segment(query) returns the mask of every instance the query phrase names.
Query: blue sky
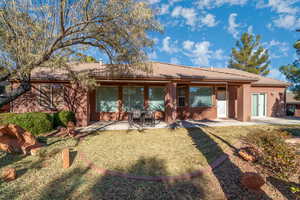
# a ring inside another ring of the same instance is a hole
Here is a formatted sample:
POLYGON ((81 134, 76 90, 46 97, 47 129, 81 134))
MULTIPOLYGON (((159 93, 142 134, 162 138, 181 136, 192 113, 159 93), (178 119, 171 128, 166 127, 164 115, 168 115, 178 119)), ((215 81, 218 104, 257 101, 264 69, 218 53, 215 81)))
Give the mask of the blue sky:
POLYGON ((300 38, 300 33, 294 31, 296 28, 300 28, 300 0, 168 0, 146 0, 157 13, 157 18, 164 27, 164 34, 151 33, 151 37, 156 41, 153 51, 148 53, 151 60, 198 67, 206 67, 210 66, 217 67, 226 67, 231 51, 242 32, 248 32, 261 35, 263 46, 268 49, 271 56, 271 72, 269 76, 274 78, 283 80, 284 78, 278 70, 281 65, 291 63, 296 59, 296 54, 293 45, 296 40, 300 38))

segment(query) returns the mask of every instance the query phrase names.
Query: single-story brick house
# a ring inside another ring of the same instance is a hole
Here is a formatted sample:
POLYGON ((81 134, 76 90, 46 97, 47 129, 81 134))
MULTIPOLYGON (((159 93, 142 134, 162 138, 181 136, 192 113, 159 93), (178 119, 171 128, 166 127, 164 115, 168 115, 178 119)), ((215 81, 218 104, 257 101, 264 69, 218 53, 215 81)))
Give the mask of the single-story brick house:
POLYGON ((110 74, 104 72, 108 65, 96 63, 73 64, 71 68, 73 72, 84 72, 97 79, 98 87, 89 89, 71 83, 66 72, 62 70, 39 69, 32 73, 32 81, 33 89, 11 103, 11 112, 46 111, 69 109, 75 111, 79 125, 87 125, 93 121, 104 120, 126 120, 128 111, 135 109, 141 109, 156 110, 156 118, 163 118, 167 123, 178 119, 211 120, 219 118, 230 118, 245 121, 258 117, 281 116, 285 115, 285 94, 288 83, 234 69, 222 68, 197 68, 157 62, 151 63, 152 73, 147 73, 136 70, 128 70, 120 65, 110 70, 117 73, 110 74), (42 100, 45 95, 49 101, 42 100))
POLYGON ((287 114, 290 116, 300 117, 300 100, 296 99, 296 95, 292 92, 287 92, 286 99, 287 114))

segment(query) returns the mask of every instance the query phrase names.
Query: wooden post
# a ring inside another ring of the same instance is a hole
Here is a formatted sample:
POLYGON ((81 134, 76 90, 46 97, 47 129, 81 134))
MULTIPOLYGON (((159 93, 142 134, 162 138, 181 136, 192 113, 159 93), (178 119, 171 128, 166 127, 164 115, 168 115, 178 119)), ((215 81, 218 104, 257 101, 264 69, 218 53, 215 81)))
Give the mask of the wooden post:
POLYGON ((63 167, 64 169, 65 167, 65 169, 70 167, 70 152, 68 148, 67 148, 63 150, 62 153, 63 167))

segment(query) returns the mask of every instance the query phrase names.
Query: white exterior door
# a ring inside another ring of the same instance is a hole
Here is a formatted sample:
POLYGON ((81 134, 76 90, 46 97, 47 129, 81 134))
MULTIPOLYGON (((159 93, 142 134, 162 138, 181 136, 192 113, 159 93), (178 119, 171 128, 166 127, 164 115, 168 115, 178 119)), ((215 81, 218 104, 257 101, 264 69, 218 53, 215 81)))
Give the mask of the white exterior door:
POLYGON ((224 91, 222 90, 217 92, 217 114, 218 118, 227 118, 227 108, 226 91, 224 91))
POLYGON ((266 117, 266 95, 262 93, 258 94, 252 94, 252 117, 266 117))

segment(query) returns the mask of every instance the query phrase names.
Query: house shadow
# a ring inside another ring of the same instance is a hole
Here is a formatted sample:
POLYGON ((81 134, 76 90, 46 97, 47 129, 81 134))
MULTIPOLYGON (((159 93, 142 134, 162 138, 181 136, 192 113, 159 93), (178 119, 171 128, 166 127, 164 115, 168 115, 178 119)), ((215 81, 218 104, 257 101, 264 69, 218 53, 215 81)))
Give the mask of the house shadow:
MULTIPOLYGON (((270 200, 271 198, 262 190, 258 192, 251 191, 247 189, 240 184, 240 178, 243 173, 239 167, 229 159, 226 159, 221 165, 214 169, 212 171, 214 175, 218 181, 227 199, 238 200, 253 199, 270 200)), ((214 168, 213 162, 216 158, 216 155, 222 155, 226 154, 223 150, 212 138, 215 137, 220 140, 226 144, 235 151, 235 148, 226 141, 219 136, 209 133, 205 131, 200 127, 194 127, 192 128, 186 128, 190 137, 193 141, 195 146, 199 151, 206 159, 211 168, 214 168)), ((190 122, 185 121, 185 124, 190 122)), ((190 127, 187 124, 186 127, 190 127)))

